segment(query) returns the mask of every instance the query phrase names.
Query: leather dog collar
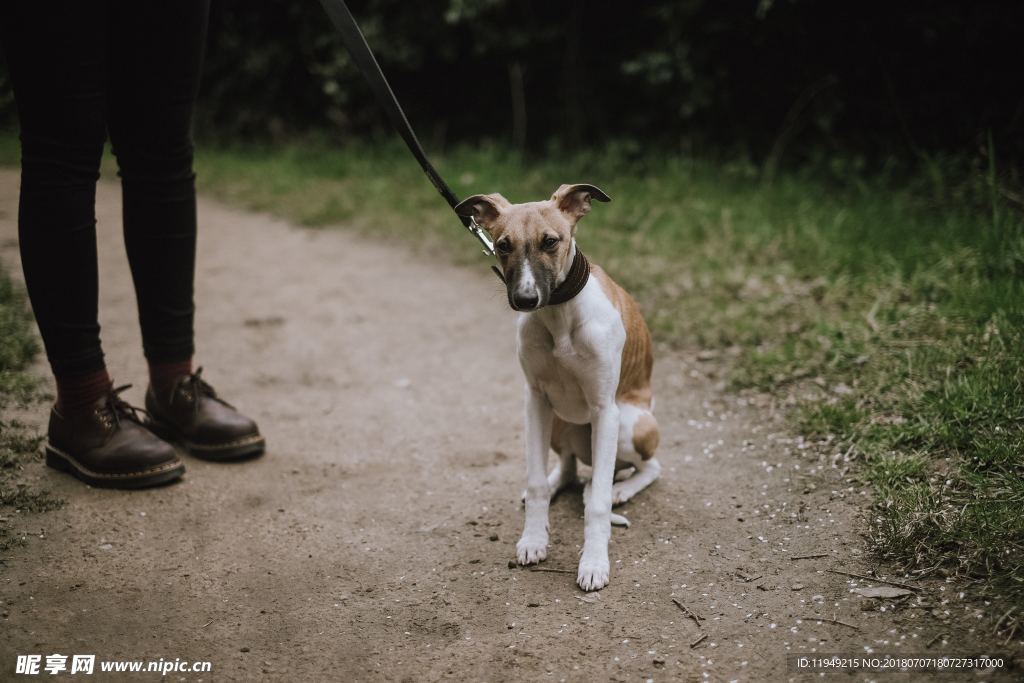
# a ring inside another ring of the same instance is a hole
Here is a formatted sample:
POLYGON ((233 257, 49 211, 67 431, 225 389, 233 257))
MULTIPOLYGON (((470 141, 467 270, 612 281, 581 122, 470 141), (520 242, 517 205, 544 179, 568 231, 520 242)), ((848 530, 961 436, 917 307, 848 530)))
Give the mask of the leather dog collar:
POLYGON ((547 305, 556 305, 564 303, 572 299, 580 293, 588 282, 590 273, 590 266, 589 262, 577 245, 575 255, 568 274, 565 280, 551 292, 547 305))

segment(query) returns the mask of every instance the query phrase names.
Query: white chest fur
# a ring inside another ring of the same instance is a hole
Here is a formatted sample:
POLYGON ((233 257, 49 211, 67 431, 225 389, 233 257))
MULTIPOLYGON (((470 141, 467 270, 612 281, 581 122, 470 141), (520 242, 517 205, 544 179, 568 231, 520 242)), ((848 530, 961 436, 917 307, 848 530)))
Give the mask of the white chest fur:
POLYGON ((622 350, 626 335, 620 314, 602 290, 597 280, 592 277, 577 297, 563 304, 520 315, 518 322, 518 355, 528 384, 545 395, 557 415, 567 422, 581 424, 590 423, 597 411, 613 402, 618 384, 622 350))

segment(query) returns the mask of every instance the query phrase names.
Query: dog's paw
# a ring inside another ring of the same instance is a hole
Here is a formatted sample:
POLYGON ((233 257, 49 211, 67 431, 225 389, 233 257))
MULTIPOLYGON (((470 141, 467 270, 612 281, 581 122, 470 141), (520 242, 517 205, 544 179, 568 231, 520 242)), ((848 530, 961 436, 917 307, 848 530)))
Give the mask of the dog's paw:
POLYGON ((516 547, 518 564, 523 565, 527 565, 536 564, 546 559, 548 542, 547 537, 540 538, 523 536, 517 543, 516 547))
POLYGON ((607 557, 601 558, 587 558, 585 554, 579 565, 577 582, 580 588, 586 591, 594 591, 599 590, 604 587, 609 583, 609 562, 607 557))
POLYGON ((613 485, 612 496, 612 502, 613 506, 624 504, 632 498, 638 492, 628 479, 627 481, 617 482, 613 485))

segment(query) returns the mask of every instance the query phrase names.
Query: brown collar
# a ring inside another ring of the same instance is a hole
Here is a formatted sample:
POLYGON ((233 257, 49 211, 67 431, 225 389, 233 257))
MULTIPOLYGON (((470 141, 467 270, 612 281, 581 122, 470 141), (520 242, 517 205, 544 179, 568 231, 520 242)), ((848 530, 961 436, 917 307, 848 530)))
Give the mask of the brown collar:
POLYGON ((572 299, 580 293, 588 282, 590 271, 590 264, 577 245, 575 256, 566 279, 551 292, 547 305, 556 305, 564 303, 572 299))

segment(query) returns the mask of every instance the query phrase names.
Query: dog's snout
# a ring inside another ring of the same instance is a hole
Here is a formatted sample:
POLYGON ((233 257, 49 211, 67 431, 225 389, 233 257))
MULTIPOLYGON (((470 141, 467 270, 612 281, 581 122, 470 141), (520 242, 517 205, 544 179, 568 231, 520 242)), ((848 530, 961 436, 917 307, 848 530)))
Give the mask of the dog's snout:
POLYGON ((516 309, 526 311, 536 309, 539 303, 539 297, 536 292, 528 293, 523 293, 517 292, 512 297, 513 303, 516 309))
POLYGON ((522 261, 514 271, 509 281, 509 300, 513 308, 520 311, 531 311, 536 309, 540 306, 541 292, 529 261, 522 261))

